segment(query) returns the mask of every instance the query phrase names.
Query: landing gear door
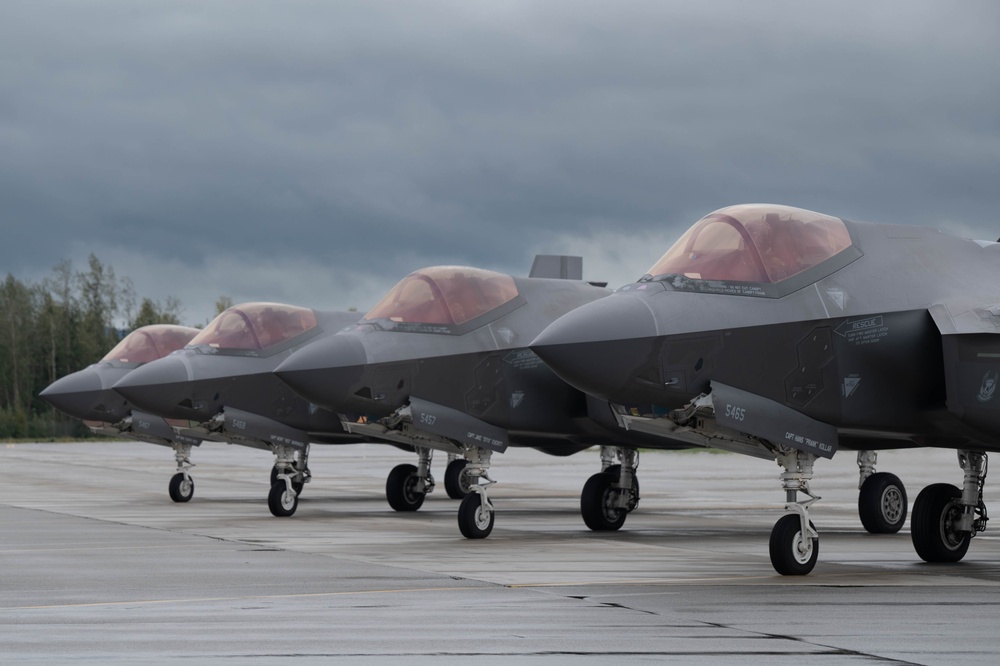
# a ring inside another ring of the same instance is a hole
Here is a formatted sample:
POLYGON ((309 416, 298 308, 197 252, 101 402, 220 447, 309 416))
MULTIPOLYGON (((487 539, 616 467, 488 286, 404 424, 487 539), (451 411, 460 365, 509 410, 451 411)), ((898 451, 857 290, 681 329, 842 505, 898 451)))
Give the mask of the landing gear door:
POLYGON ((838 447, 838 435, 835 427, 813 419, 784 405, 752 393, 713 381, 711 394, 717 423, 722 426, 764 439, 776 445, 783 445, 825 458, 832 458, 838 447))
POLYGON ((504 452, 509 444, 507 431, 457 410, 412 396, 410 400, 411 417, 414 425, 419 429, 454 440, 463 445, 483 448, 500 453, 504 452))

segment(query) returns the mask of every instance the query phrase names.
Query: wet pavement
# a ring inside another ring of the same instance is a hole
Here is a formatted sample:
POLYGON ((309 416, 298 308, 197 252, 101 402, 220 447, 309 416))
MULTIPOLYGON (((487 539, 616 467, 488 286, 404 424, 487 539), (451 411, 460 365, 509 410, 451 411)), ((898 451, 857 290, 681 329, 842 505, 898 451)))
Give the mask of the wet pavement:
MULTIPOLYGON (((579 516, 579 490, 600 465, 596 450, 561 459, 518 448, 494 457, 492 496, 498 512, 491 537, 477 542, 461 538, 456 521, 457 503, 443 489, 444 455, 433 465, 439 486, 417 513, 395 513, 384 501, 385 476, 395 464, 414 462, 414 456, 384 445, 314 446, 310 462, 313 475, 292 518, 274 518, 267 509, 269 453, 208 442, 193 452, 195 496, 188 504, 174 504, 166 494, 174 463, 171 449, 132 442, 75 443, 0 444, 4 482, 0 487, 0 646, 3 663, 204 663, 328 663, 331 658, 374 664, 399 656, 411 663, 604 663, 618 656, 636 662, 776 664, 843 663, 993 664, 999 657, 1000 532, 977 536, 963 563, 926 565, 914 554, 907 525, 899 535, 866 535, 857 516, 857 468, 851 451, 817 463, 812 489, 824 498, 810 512, 821 536, 819 562, 809 577, 776 576, 768 559, 768 536, 784 504, 776 464, 733 454, 642 452, 639 471, 643 500, 619 533, 591 533, 579 516)), ((921 488, 935 482, 961 483, 961 473, 952 450, 881 452, 877 469, 901 476, 912 502, 921 488)), ((1000 487, 986 480, 986 505, 995 507, 1000 487)))

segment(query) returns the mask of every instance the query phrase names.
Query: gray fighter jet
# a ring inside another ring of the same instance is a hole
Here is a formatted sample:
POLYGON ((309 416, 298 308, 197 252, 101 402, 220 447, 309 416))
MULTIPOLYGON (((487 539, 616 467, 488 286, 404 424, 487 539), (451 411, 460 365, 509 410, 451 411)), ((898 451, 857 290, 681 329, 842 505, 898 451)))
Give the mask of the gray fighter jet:
POLYGON ((960 489, 948 484, 931 484, 916 497, 911 518, 912 541, 919 556, 928 562, 955 562, 965 556, 971 537, 985 529, 987 516, 982 490, 986 475, 986 451, 997 451, 1000 432, 1000 244, 965 240, 923 227, 856 223, 804 210, 776 205, 742 205, 721 209, 696 222, 639 281, 565 315, 540 334, 530 347, 567 382, 613 404, 623 427, 776 460, 784 470, 781 479, 789 513, 778 521, 770 537, 770 557, 779 574, 805 574, 812 570, 818 555, 818 537, 807 510, 818 498, 809 490, 816 458, 831 458, 838 448, 857 450, 861 473, 860 514, 869 531, 898 531, 906 516, 906 490, 895 475, 874 472, 876 449, 931 446, 956 448, 964 477, 960 489))
POLYGON ((554 455, 568 455, 598 444, 602 446, 602 470, 588 481, 581 496, 581 511, 591 529, 617 530, 638 501, 637 447, 657 438, 619 428, 608 404, 585 396, 556 377, 526 345, 559 315, 608 295, 608 289, 582 281, 582 262, 578 257, 538 257, 528 279, 475 268, 444 266, 421 269, 404 278, 356 325, 294 353, 277 368, 276 374, 309 401, 344 415, 344 426, 350 432, 414 447, 419 454, 418 465, 399 465, 388 476, 386 490, 391 506, 400 512, 417 510, 434 483, 428 468, 434 450, 465 456, 448 464, 445 481, 451 496, 464 496, 458 514, 459 529, 468 538, 485 538, 492 530, 496 513, 487 493, 492 452, 503 452, 509 445, 530 446, 554 455))
POLYGON ((55 408, 70 416, 81 420, 95 433, 113 437, 123 437, 170 447, 174 450, 177 470, 168 485, 169 495, 174 502, 188 502, 194 494, 194 481, 189 473, 191 447, 201 445, 201 439, 175 433, 162 418, 135 410, 133 405, 112 390, 112 385, 138 367, 163 357, 183 347, 200 332, 196 329, 171 325, 152 325, 136 329, 123 338, 101 361, 54 382, 39 394, 55 408))
POLYGON ((357 312, 326 312, 278 303, 247 303, 231 307, 219 315, 182 350, 132 371, 115 384, 113 389, 135 405, 166 419, 176 431, 185 435, 268 450, 275 454, 268 504, 273 516, 294 515, 303 486, 311 479, 308 463, 310 443, 357 443, 365 439, 345 432, 337 416, 300 398, 271 373, 294 350, 331 334, 358 320, 357 312))

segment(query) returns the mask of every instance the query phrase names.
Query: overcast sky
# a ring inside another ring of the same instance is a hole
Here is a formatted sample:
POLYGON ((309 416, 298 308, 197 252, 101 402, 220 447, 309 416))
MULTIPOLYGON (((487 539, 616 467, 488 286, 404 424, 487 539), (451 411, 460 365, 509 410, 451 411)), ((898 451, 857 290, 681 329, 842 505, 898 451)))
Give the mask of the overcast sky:
POLYGON ((140 296, 180 298, 186 323, 205 323, 218 296, 366 310, 405 273, 430 264, 465 264, 524 274, 535 253, 583 254, 585 278, 620 285, 640 277, 690 223, 714 209, 740 202, 786 203, 851 219, 929 225, 988 240, 1000 237, 1000 3, 991 0, 871 2, 476 1, 88 1, 4 0, 0 5, 0 274, 39 280, 66 257, 82 268, 89 252, 133 279, 140 296))

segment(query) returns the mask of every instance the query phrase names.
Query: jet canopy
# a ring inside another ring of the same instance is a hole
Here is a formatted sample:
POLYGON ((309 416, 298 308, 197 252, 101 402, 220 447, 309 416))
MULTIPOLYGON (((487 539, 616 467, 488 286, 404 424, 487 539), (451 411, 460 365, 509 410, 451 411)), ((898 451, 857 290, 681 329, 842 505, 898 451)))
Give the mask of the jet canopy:
POLYGON ((205 345, 219 349, 254 350, 263 350, 273 347, 293 338, 317 326, 317 318, 311 309, 282 304, 260 302, 243 304, 231 307, 219 315, 199 334, 189 343, 191 347, 205 345))
POLYGON ((777 284, 824 262, 852 245, 851 235, 841 219, 810 211, 786 206, 762 204, 729 206, 709 214, 694 224, 648 272, 651 278, 669 275, 679 275, 696 280, 712 280, 777 284))
POLYGON ((115 361, 126 363, 146 363, 163 357, 187 345, 198 333, 197 329, 182 326, 170 325, 150 325, 135 330, 122 339, 102 360, 106 362, 115 361))
POLYGON ((475 268, 455 266, 443 266, 423 269, 410 274, 394 286, 389 292, 365 317, 364 321, 386 319, 396 322, 447 325, 458 325, 488 313, 511 301, 518 296, 518 290, 512 276, 475 268))

